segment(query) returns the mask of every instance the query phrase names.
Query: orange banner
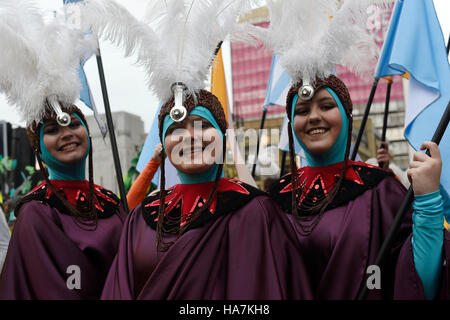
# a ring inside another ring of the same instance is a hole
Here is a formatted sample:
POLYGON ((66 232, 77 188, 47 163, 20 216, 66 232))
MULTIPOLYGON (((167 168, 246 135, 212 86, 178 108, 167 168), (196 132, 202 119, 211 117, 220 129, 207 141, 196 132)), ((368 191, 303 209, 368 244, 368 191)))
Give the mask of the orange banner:
POLYGON ((217 55, 212 68, 211 81, 211 91, 219 100, 224 109, 226 119, 228 119, 228 107, 227 92, 225 74, 223 61, 222 54, 222 50, 220 49, 217 55))

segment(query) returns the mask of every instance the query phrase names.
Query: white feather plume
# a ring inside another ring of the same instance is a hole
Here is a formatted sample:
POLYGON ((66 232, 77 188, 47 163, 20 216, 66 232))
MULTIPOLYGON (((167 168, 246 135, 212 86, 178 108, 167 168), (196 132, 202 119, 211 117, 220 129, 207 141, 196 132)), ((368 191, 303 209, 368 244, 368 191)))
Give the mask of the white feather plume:
POLYGON ((157 0, 149 1, 144 19, 140 21, 113 0, 86 0, 81 3, 72 4, 81 8, 84 21, 84 28, 89 27, 100 36, 125 47, 125 56, 137 53, 137 63, 145 68, 149 87, 158 97, 162 101, 166 101, 172 97, 171 85, 176 82, 181 82, 185 84, 189 92, 193 93, 205 87, 210 67, 213 60, 216 47, 236 27, 240 13, 249 11, 251 7, 258 0, 157 0))
POLYGON ((253 30, 253 34, 259 38, 280 57, 280 62, 294 81, 312 81, 316 78, 323 78, 334 72, 336 64, 343 65, 359 76, 374 70, 373 63, 379 51, 375 43, 374 34, 367 29, 368 13, 367 8, 371 5, 377 5, 389 3, 389 1, 381 0, 267 0, 270 13, 270 27, 266 30, 253 30))
POLYGON ((165 1, 157 1, 148 9, 147 21, 153 22, 155 32, 160 38, 157 55, 154 59, 159 62, 153 68, 149 80, 156 94, 164 101, 171 97, 170 84, 177 82, 185 83, 190 94, 205 87, 210 67, 215 57, 215 53, 218 43, 224 40, 228 34, 234 31, 238 24, 238 19, 241 14, 250 10, 254 1, 234 0, 167 0, 165 1))
POLYGON ((124 48, 126 58, 136 53, 138 54, 138 63, 145 65, 150 64, 150 57, 153 55, 152 50, 157 39, 152 29, 148 26, 138 20, 123 7, 113 0, 85 0, 80 2, 66 4, 66 9, 70 11, 78 13, 80 17, 80 28, 86 32, 90 30, 100 38, 110 41, 116 45, 124 48))
POLYGON ((1 0, 0 5, 0 91, 5 94, 9 103, 16 106, 23 119, 29 124, 35 121, 40 121, 45 111, 45 99, 54 94, 61 103, 74 103, 79 96, 81 88, 78 73, 78 68, 81 60, 96 49, 95 42, 80 31, 68 28, 64 23, 57 19, 45 24, 42 14, 29 0, 1 0))

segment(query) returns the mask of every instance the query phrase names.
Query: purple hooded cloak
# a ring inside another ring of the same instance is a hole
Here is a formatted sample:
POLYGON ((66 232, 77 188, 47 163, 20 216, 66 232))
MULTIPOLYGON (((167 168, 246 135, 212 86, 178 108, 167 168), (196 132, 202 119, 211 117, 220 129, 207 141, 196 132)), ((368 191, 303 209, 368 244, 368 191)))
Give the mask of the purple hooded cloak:
MULTIPOLYGON (((297 233, 297 237, 305 263, 307 272, 315 299, 356 299, 361 286, 366 285, 367 278, 375 273, 367 268, 373 265, 381 246, 406 195, 406 189, 393 175, 364 163, 349 161, 350 167, 347 171, 342 189, 324 213, 311 233, 306 235, 303 230, 307 224, 311 225, 317 217, 311 217, 309 222, 299 221, 290 214, 290 220, 297 233)), ((367 299, 425 299, 423 286, 415 268, 411 241, 412 233, 412 210, 411 208, 402 224, 395 242, 385 263, 381 268, 381 288, 371 290, 367 299)), ((303 180, 299 183, 304 187, 299 198, 317 197, 327 189, 323 167, 312 169, 308 167, 299 169, 299 175, 303 180), (311 170, 321 171, 321 176, 311 175, 311 170), (304 179, 308 176, 314 179, 304 179)), ((291 212, 291 175, 289 174, 271 187, 270 196, 286 211, 291 212)), ((444 231, 444 256, 445 260, 442 272, 439 296, 448 299, 450 295, 449 288, 449 272, 448 268, 450 243, 449 231, 444 231)), ((331 168, 332 176, 340 173, 338 164, 335 169, 331 168)))
MULTIPOLYGON (((96 188, 98 222, 96 230, 86 226, 80 227, 73 217, 67 214, 63 206, 55 196, 50 194, 49 189, 45 183, 36 188, 24 198, 19 209, 15 210, 19 213, 12 235, 4 267, 0 279, 0 299, 65 299, 99 299, 107 273, 116 253, 125 215, 119 204, 119 199, 109 191, 98 186, 96 188)), ((77 200, 82 202, 86 199, 83 193, 78 193, 77 200)), ((68 181, 67 186, 74 187, 76 183, 68 181)), ((87 185, 87 181, 80 182, 87 185)))
MULTIPOLYGON (((274 202, 257 189, 233 179, 221 179, 220 186, 236 185, 223 192, 220 187, 214 212, 207 211, 199 218, 200 222, 181 235, 165 253, 156 249, 156 230, 155 218, 159 202, 159 194, 151 195, 128 216, 121 239, 118 253, 108 276, 102 295, 102 299, 311 299, 312 295, 308 281, 303 271, 305 267, 293 227, 286 214, 282 213, 274 202)), ((187 201, 184 193, 177 194, 177 186, 169 190, 165 201, 174 208, 170 213, 173 218, 187 201)), ((165 241, 175 240, 175 236, 166 236, 165 241)), ((178 224, 181 218, 178 212, 178 224)))

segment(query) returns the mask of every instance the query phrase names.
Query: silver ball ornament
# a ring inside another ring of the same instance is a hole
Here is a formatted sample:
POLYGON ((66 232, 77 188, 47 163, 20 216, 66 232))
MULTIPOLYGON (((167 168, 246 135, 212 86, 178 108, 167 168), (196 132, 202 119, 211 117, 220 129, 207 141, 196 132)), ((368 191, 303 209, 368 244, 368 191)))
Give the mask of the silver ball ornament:
POLYGON ((71 122, 71 118, 69 114, 64 112, 58 115, 57 116, 57 123, 61 126, 68 126, 71 122))
POLYGON ((180 122, 184 120, 186 118, 187 112, 186 108, 183 106, 176 106, 171 109, 170 114, 171 119, 176 122, 180 122))
POLYGON ((300 99, 306 101, 312 99, 312 96, 313 98, 315 92, 313 87, 311 85, 307 84, 305 85, 304 85, 298 90, 298 94, 300 99))

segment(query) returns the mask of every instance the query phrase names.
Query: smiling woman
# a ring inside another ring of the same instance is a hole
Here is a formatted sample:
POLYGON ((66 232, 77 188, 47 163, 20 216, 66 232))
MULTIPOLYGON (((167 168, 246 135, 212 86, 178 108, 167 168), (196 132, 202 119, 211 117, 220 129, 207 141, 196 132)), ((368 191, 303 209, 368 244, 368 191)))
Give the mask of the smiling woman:
POLYGON ((61 126, 53 119, 46 121, 42 127, 43 133, 43 140, 45 149, 58 161, 69 164, 78 162, 87 157, 87 155, 89 144, 88 133, 86 128, 77 114, 72 114, 71 119, 71 123, 65 127, 61 126))
POLYGON ((4 269, 0 279, 0 299, 95 299, 99 297, 108 270, 116 251, 125 214, 121 209, 119 200, 112 192, 94 184, 92 178, 92 153, 89 132, 84 115, 76 106, 62 106, 62 110, 71 115, 71 123, 67 126, 62 126, 57 123, 55 113, 48 108, 41 121, 27 127, 27 132, 44 176, 45 181, 24 197, 17 207, 15 213, 18 217, 9 248, 4 269), (73 276, 69 270, 77 270, 76 291, 70 282, 73 276), (85 180, 86 157, 89 157, 89 181, 85 180), (37 254, 39 258, 32 258, 37 254))
MULTIPOLYGON (((311 84, 315 94, 309 99, 300 96, 303 84, 301 80, 291 86, 287 98, 286 111, 289 118, 289 142, 292 159, 294 136, 304 150, 309 166, 298 169, 291 160, 291 172, 270 187, 270 194, 283 210, 291 214, 316 299, 355 299, 360 287, 366 285, 366 276, 374 262, 380 246, 388 231, 405 195, 406 190, 393 174, 367 164, 348 160, 352 123, 352 102, 346 85, 337 76, 331 75, 325 78, 317 78, 311 84)), ((420 152, 416 154, 409 173, 412 178, 416 198, 412 210, 407 213, 390 254, 382 268, 383 285, 370 291, 369 299, 431 299, 437 296, 448 299, 448 293, 445 289, 449 281, 446 270, 442 265, 442 259, 448 259, 448 250, 443 247, 444 237, 448 247, 449 234, 443 231, 442 201, 439 191, 439 177, 441 169, 439 149, 435 144, 427 143, 423 147, 431 148, 431 158, 420 152)))
POLYGON ((185 100, 186 118, 179 123, 171 119, 170 112, 175 106, 173 97, 163 105, 159 117, 160 139, 164 146, 162 157, 167 155, 177 170, 181 183, 165 190, 164 159, 161 163, 161 189, 149 195, 128 216, 117 255, 103 290, 102 299, 300 299, 308 299, 311 295, 308 282, 304 277, 300 249, 296 247, 294 231, 287 218, 263 192, 241 181, 222 177, 223 161, 227 124, 222 106, 216 96, 208 91, 200 89, 195 95, 188 95, 185 100))
POLYGON ((310 151, 317 154, 322 154, 328 151, 337 139, 340 133, 342 124, 341 114, 337 104, 330 93, 326 90, 322 89, 309 101, 298 100, 295 106, 294 113, 294 129, 299 142, 310 151))
POLYGON ((74 28, 70 28, 61 20, 46 21, 41 11, 37 9, 33 1, 1 0, 0 5, 0 34, 5 35, 0 38, 0 89, 26 122, 28 137, 45 181, 23 197, 13 212, 17 218, 0 278, 0 300, 11 299, 49 299, 64 300, 98 299, 111 264, 116 253, 125 214, 116 195, 93 182, 92 147, 86 120, 80 109, 74 104, 80 94, 81 86, 78 71, 81 60, 95 52, 97 45, 92 36, 74 28), (89 176, 86 180, 86 164, 89 160, 89 176))
MULTIPOLYGON (((220 161, 220 157, 222 150, 221 136, 216 128, 206 119, 198 115, 190 114, 182 123, 174 123, 167 129, 164 141, 164 146, 171 162, 177 170, 190 174, 195 174, 206 171, 212 167, 214 163, 220 161)), ((201 110, 202 107, 198 107, 196 110, 201 110)))

